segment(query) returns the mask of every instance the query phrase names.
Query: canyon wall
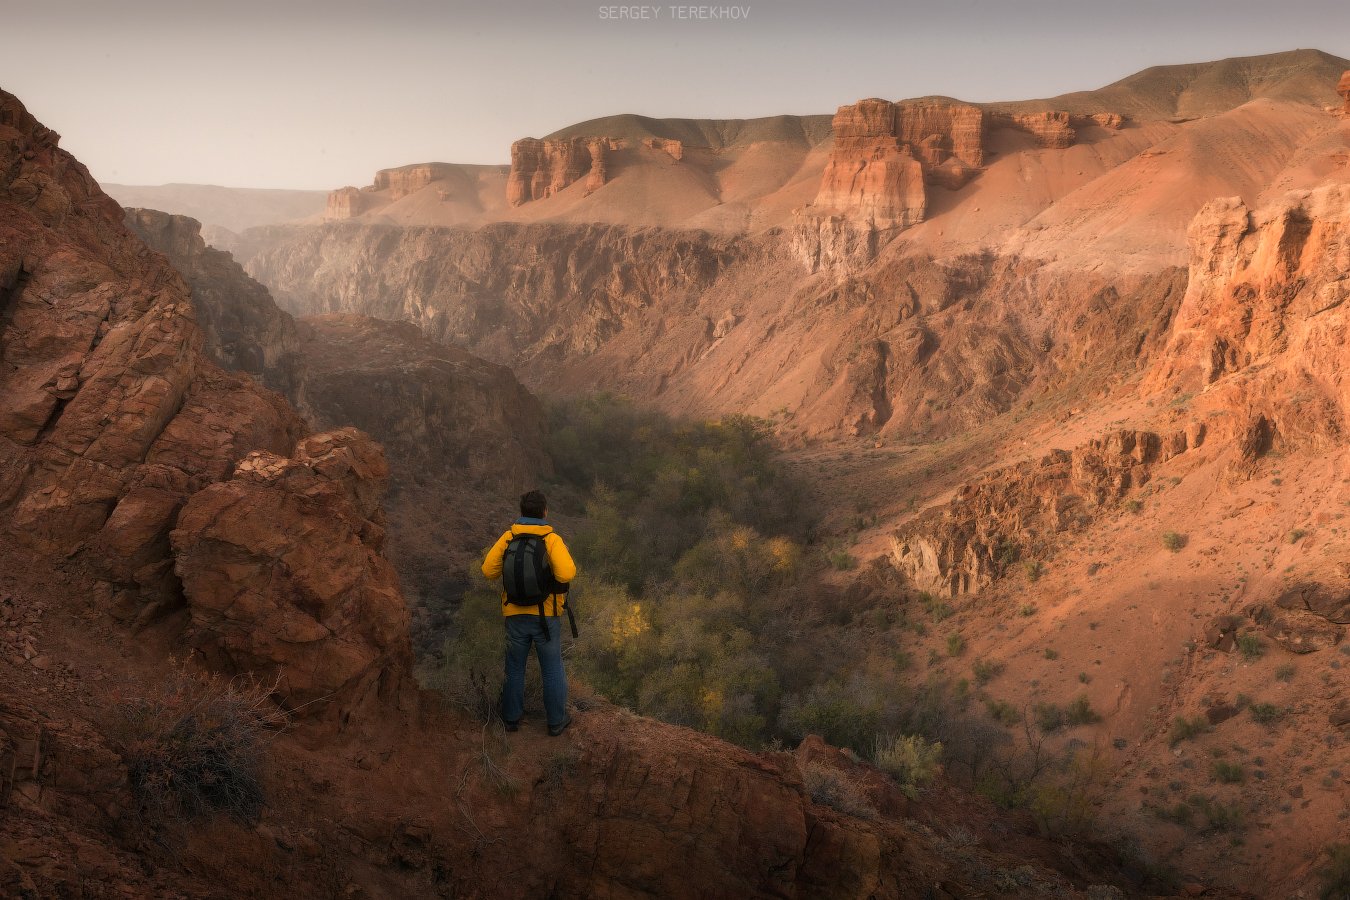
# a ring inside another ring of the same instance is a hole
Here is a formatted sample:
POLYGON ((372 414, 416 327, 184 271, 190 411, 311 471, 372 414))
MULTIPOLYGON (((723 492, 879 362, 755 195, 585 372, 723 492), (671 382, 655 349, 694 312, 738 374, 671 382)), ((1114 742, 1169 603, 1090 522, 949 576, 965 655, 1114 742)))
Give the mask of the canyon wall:
POLYGON ((251 278, 233 260, 230 254, 205 245, 197 220, 146 209, 128 209, 126 223, 147 245, 163 254, 190 285, 195 318, 203 332, 205 354, 221 367, 257 376, 265 386, 286 396, 293 404, 304 405, 304 377, 297 359, 299 341, 293 319, 276 306, 266 288, 251 278))
POLYGON ((1350 115, 1350 70, 1342 75, 1338 84, 1337 90, 1339 94, 1344 100, 1344 106, 1342 110, 1342 115, 1350 115))
POLYGON ((785 429, 810 436, 874 433, 905 435, 949 433, 1080 375, 1103 385, 1117 373, 1132 372, 1156 345, 1184 288, 1185 270, 1169 268, 1143 276, 1112 278, 1099 273, 1060 271, 1017 257, 975 256, 945 260, 887 255, 861 277, 838 282, 807 277, 778 238, 734 238, 696 232, 589 225, 495 225, 480 229, 286 228, 269 231, 247 264, 296 313, 355 312, 414 323, 432 340, 455 344, 495 362, 512 365, 525 385, 541 392, 619 390, 674 413, 709 417, 727 412, 790 413, 785 429))

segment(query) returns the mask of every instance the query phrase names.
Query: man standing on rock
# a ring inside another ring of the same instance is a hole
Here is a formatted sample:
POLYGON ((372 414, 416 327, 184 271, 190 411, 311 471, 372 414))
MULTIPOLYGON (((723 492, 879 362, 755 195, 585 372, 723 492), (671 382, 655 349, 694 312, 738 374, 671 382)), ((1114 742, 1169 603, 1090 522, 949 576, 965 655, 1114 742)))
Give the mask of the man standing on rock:
POLYGON ((505 677, 501 700, 501 712, 507 732, 517 731, 523 714, 525 672, 531 644, 539 658, 549 735, 558 737, 572 722, 566 709, 567 687, 561 652, 561 614, 566 608, 566 593, 578 570, 564 542, 546 521, 547 501, 543 493, 534 489, 520 498, 521 517, 504 533, 487 553, 481 571, 490 581, 502 577, 506 640, 505 677))

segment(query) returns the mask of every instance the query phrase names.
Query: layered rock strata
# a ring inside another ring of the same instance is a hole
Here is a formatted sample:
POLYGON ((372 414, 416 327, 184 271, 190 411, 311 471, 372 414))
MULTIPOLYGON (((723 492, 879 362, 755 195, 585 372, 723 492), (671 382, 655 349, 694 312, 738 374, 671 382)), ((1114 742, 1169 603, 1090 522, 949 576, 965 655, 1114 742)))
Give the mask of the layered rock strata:
POLYGON ((608 138, 576 138, 567 139, 544 139, 526 138, 516 141, 511 148, 511 164, 507 186, 507 201, 512 206, 519 206, 525 203, 550 197, 585 177, 588 194, 604 185, 608 179, 608 154, 620 146, 620 141, 608 138))

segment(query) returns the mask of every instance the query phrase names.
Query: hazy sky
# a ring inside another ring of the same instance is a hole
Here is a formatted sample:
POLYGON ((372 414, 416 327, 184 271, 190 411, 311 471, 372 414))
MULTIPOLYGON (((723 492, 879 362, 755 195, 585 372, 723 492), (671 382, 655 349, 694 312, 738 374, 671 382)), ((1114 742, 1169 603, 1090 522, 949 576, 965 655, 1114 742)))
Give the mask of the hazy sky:
POLYGON ((945 94, 976 101, 1033 98, 1101 86, 1147 66, 1312 47, 1350 57, 1350 27, 1343 0, 933 0, 910 2, 739 0, 749 17, 738 20, 675 19, 667 2, 653 21, 601 18, 609 4, 566 0, 510 0, 472 4, 449 0, 0 0, 0 88, 15 94, 103 181, 139 184, 194 182, 263 187, 322 188, 369 183, 376 169, 425 160, 506 163, 512 139, 544 134, 577 121, 622 112, 659 116, 730 118, 790 113, 826 113, 862 97, 945 94))

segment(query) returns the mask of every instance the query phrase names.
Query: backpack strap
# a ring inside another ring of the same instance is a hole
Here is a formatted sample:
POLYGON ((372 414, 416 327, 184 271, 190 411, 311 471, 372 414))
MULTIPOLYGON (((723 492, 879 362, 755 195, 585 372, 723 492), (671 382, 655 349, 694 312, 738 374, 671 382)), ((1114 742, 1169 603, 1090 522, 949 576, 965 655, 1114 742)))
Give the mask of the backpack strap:
POLYGON ((564 609, 566 610, 570 626, 570 629, 574 639, 579 638, 579 634, 571 606, 565 594, 564 596, 564 609))

